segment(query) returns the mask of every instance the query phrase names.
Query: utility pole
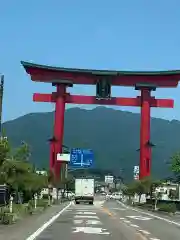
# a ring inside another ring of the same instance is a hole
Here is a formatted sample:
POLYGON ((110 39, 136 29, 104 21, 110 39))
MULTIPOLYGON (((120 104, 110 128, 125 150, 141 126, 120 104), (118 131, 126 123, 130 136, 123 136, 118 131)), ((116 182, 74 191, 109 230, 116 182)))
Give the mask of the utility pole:
POLYGON ((0 84, 0 136, 2 136, 2 113, 3 99, 4 85, 4 75, 1 75, 0 80, 1 81, 0 84))

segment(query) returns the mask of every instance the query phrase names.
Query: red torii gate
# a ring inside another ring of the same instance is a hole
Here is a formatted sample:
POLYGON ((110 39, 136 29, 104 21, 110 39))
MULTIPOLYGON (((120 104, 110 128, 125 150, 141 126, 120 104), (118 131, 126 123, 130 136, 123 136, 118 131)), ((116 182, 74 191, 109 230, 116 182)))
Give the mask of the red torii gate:
POLYGON ((53 86, 56 86, 56 92, 52 92, 51 94, 47 94, 35 93, 33 96, 33 101, 38 102, 50 102, 55 104, 54 134, 50 146, 50 170, 54 172, 57 179, 59 176, 62 163, 56 160, 57 153, 62 153, 65 105, 66 103, 77 104, 88 104, 107 105, 126 106, 141 107, 141 116, 140 139, 140 179, 150 175, 151 165, 151 156, 150 135, 150 107, 173 108, 175 102, 171 99, 157 99, 151 96, 151 91, 155 91, 157 87, 163 88, 173 88, 177 87, 180 76, 180 71, 140 72, 124 71, 114 71, 92 70, 82 69, 62 68, 58 68, 44 65, 40 65, 22 61, 21 63, 27 72, 31 77, 31 81, 40 82, 52 83, 53 86), (135 89, 141 91, 141 96, 137 96, 136 98, 131 98, 113 97, 107 100, 97 100, 95 96, 72 95, 66 92, 66 88, 75 84, 87 84, 92 85, 96 84, 97 80, 101 79, 107 77, 110 81, 112 86, 124 86, 135 87, 135 89))

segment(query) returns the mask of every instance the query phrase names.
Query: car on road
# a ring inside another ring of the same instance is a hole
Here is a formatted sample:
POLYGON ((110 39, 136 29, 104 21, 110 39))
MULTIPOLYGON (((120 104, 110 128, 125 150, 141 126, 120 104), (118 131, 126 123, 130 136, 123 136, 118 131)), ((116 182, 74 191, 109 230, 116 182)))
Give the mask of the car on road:
POLYGON ((66 191, 64 194, 64 196, 68 198, 69 199, 73 199, 75 195, 74 193, 70 191, 66 191))
POLYGON ((106 192, 101 192, 101 195, 106 195, 106 192))
POLYGON ((112 199, 112 194, 111 193, 107 193, 105 197, 106 200, 112 199))
POLYGON ((122 198, 122 193, 118 192, 114 192, 116 193, 113 193, 111 199, 117 200, 121 200, 122 198))

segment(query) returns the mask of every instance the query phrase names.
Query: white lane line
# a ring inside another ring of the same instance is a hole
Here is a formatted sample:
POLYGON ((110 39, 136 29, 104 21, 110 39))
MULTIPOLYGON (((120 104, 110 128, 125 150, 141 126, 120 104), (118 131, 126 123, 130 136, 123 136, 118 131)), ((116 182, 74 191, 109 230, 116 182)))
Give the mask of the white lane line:
POLYGON ((83 215, 81 214, 88 215, 96 215, 96 213, 94 212, 90 212, 86 211, 86 212, 81 211, 83 212, 77 211, 76 214, 80 215, 78 214, 83 215))
POLYGON ((126 216, 126 217, 138 220, 143 220, 144 221, 149 220, 153 219, 152 218, 141 216, 126 216))
POLYGON ((116 201, 119 203, 123 206, 127 208, 125 209, 129 209, 145 215, 147 215, 160 220, 164 221, 168 223, 173 224, 177 226, 180 226, 180 223, 173 221, 170 220, 156 215, 142 211, 131 207, 127 206, 123 203, 119 202, 121 201, 116 201))
POLYGON ((126 218, 121 217, 120 220, 124 220, 126 218))
POLYGON ((130 221, 126 220, 123 221, 126 223, 132 223, 130 221))
POLYGON ((123 208, 112 208, 114 210, 116 210, 123 211, 127 209, 123 208))
POLYGON ((139 226, 134 224, 130 224, 130 226, 137 228, 139 228, 139 226))
POLYGON ((94 225, 102 225, 102 223, 98 220, 92 220, 78 219, 74 219, 73 222, 75 224, 79 224, 94 225))
POLYGON ((75 219, 73 220, 74 224, 83 224, 84 222, 84 220, 80 219, 75 219))
POLYGON ((86 224, 89 225, 102 225, 102 223, 100 221, 96 220, 86 220, 86 224))
POLYGON ((37 238, 42 232, 56 220, 63 212, 71 206, 71 202, 57 214, 55 215, 50 219, 46 222, 38 229, 31 235, 25 240, 33 240, 37 238))
POLYGON ((158 238, 150 238, 150 240, 161 240, 158 238))
POLYGON ((87 219, 85 218, 90 219, 100 219, 98 217, 93 215, 94 216, 84 215, 75 215, 74 218, 80 218, 87 219))
POLYGON ((87 209, 78 209, 74 208, 73 210, 79 211, 80 212, 84 212, 89 210, 87 209))
POLYGON ((144 230, 137 230, 140 232, 146 235, 150 235, 150 233, 148 231, 144 230))
POLYGON ((75 227, 73 233, 77 233, 81 232, 91 234, 102 234, 107 235, 111 234, 107 231, 107 229, 100 228, 90 227, 75 227))

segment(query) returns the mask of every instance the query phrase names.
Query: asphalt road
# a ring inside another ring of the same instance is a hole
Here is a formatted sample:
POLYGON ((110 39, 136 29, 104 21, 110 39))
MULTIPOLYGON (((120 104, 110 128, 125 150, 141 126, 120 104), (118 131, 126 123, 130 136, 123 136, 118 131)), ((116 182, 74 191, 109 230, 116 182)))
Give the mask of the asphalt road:
POLYGON ((104 207, 108 209, 112 214, 113 215, 123 223, 132 228, 136 229, 136 231, 142 233, 147 239, 156 240, 179 240, 180 238, 180 218, 164 216, 142 211, 138 209, 132 208, 128 208, 123 204, 117 202, 113 200, 110 200, 105 202, 104 207))
MULTIPOLYGON (((34 239, 40 240, 56 240, 60 239, 67 240, 106 240, 104 239, 113 240, 145 240, 142 238, 143 234, 139 233, 133 228, 129 226, 118 218, 114 216, 106 207, 103 207, 103 199, 97 198, 94 205, 81 204, 77 205, 73 203, 49 226, 41 232, 42 233, 34 239)), ((111 203, 110 207, 112 208, 114 203, 111 203)), ((30 240, 35 238, 29 238, 30 240)))

